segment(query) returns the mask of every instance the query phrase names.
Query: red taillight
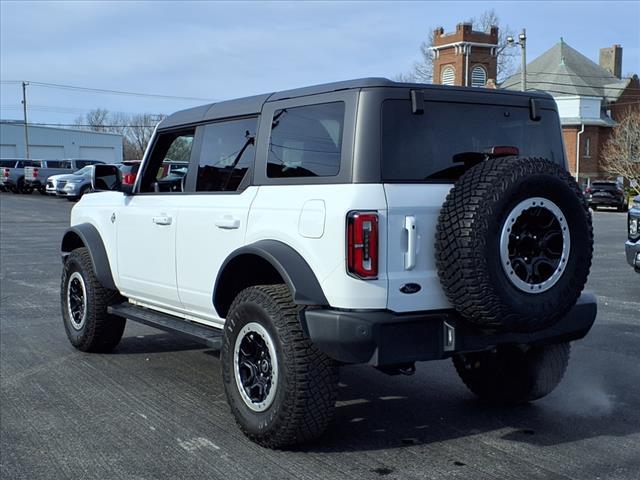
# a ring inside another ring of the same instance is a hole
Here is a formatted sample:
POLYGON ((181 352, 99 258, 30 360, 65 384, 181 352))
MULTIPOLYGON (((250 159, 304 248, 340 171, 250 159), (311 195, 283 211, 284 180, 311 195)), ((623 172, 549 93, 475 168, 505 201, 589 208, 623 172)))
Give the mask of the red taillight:
POLYGON ((519 155, 519 148, 514 146, 493 146, 486 151, 487 155, 492 157, 515 156, 519 155))
POLYGON ((9 177, 9 168, 4 168, 3 170, 3 174, 1 174, 5 177, 9 177))
POLYGON ((33 171, 32 175, 34 178, 38 176, 38 168, 35 168, 34 166, 32 173, 33 171))
POLYGON ((590 187, 588 187, 585 189, 585 193, 591 193, 591 191, 592 191, 590 187))
POLYGON ((347 269, 350 274, 359 278, 368 279, 375 279, 378 275, 378 217, 377 213, 365 212, 350 212, 347 217, 347 269))
POLYGON ((134 174, 128 173, 123 176, 123 184, 128 185, 132 185, 135 183, 136 175, 134 174))

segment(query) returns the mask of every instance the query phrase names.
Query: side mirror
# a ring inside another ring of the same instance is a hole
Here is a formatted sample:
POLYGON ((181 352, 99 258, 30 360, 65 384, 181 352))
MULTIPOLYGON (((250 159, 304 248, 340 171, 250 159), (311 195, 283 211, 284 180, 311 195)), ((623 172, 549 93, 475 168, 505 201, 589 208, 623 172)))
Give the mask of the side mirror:
POLYGON ((122 172, 117 166, 105 164, 97 164, 93 166, 91 177, 91 186, 94 191, 120 191, 122 186, 122 172))

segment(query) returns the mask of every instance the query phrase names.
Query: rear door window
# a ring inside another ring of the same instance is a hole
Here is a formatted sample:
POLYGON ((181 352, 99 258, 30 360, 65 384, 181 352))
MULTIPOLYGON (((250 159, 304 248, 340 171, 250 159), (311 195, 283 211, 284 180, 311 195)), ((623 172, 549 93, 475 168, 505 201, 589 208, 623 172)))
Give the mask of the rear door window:
POLYGON ((242 119, 220 122, 203 126, 203 137, 198 166, 198 173, 196 187, 196 191, 220 192, 225 191, 238 191, 253 164, 255 153, 255 138, 258 122, 257 118, 242 119))
POLYGON ((509 146, 518 148, 520 157, 543 157, 560 164, 564 165, 564 153, 558 116, 554 111, 542 109, 540 121, 532 121, 529 117, 529 108, 522 107, 459 103, 425 102, 424 113, 420 115, 412 115, 410 100, 387 100, 383 103, 382 138, 382 176, 384 181, 395 182, 455 182, 465 170, 463 160, 468 153, 483 153, 494 146, 509 146))
POLYGON ((317 177, 334 176, 339 173, 344 125, 345 106, 344 102, 334 102, 329 103, 287 108, 274 111, 267 163, 267 176, 271 178, 296 177, 317 177))

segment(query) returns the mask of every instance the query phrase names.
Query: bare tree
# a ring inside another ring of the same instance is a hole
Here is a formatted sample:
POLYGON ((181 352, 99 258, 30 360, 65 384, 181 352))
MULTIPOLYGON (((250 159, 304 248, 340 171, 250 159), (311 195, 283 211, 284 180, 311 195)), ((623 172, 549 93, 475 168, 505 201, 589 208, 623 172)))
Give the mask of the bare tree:
POLYGON ((78 117, 74 122, 76 126, 83 127, 92 131, 100 132, 104 132, 108 131, 109 110, 98 108, 88 112, 85 116, 78 117))
POLYGON ((97 132, 116 133, 123 136, 123 155, 125 160, 141 159, 153 132, 155 125, 166 116, 147 113, 130 115, 122 112, 110 112, 105 109, 98 108, 88 112, 86 115, 78 117, 74 123, 78 129, 79 128, 97 132))
POLYGON ((130 117, 129 125, 125 138, 130 144, 130 149, 129 154, 134 156, 136 160, 143 157, 145 149, 151 138, 155 126, 162 117, 162 116, 147 114, 135 114, 130 117))
POLYGON ((625 115, 616 127, 614 127, 612 132, 605 144, 602 151, 602 167, 609 174, 623 177, 629 180, 632 188, 636 194, 640 194, 640 108, 628 109, 625 115))
MULTIPOLYGON (((517 55, 516 49, 508 48, 507 37, 514 36, 513 30, 507 25, 503 27, 500 26, 500 20, 494 9, 483 12, 478 18, 471 17, 467 22, 472 24, 474 30, 489 32, 492 26, 499 27, 497 54, 497 81, 500 82, 515 72, 515 58, 517 55)), ((431 48, 434 44, 434 27, 430 27, 427 39, 420 44, 420 60, 414 63, 413 68, 411 72, 398 75, 397 79, 416 81, 426 83, 431 83, 433 78, 433 54, 431 48)))

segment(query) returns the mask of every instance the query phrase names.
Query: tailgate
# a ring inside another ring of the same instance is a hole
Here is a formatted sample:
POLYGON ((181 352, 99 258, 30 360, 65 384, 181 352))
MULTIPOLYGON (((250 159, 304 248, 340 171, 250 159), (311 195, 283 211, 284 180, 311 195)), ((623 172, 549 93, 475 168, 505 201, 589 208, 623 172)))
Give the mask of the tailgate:
POLYGON ((24 172, 25 180, 30 181, 38 179, 38 167, 28 166, 24 168, 24 172))
POLYGON ((438 216, 442 205, 452 185, 446 184, 383 184, 388 205, 387 228, 387 258, 388 292, 387 308, 396 312, 451 308, 445 296, 438 279, 435 258, 435 235, 438 216), (415 285, 419 285, 420 290, 410 293, 416 289, 415 285))

